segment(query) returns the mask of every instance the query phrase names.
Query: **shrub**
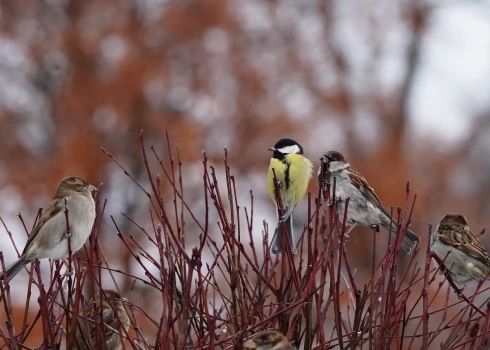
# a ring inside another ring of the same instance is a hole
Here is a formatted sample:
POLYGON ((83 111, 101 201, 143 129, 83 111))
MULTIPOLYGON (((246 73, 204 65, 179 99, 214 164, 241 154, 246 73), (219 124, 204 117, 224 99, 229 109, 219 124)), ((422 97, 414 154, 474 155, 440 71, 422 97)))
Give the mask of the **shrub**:
MULTIPOLYGON (((349 261, 345 218, 338 217, 331 193, 335 193, 335 181, 330 181, 319 193, 307 195, 308 211, 297 256, 286 251, 276 256, 271 254, 269 244, 274 233, 275 223, 270 226, 264 221, 261 235, 254 231, 254 196, 252 190, 248 199, 237 197, 237 179, 233 174, 225 148, 223 167, 225 176, 222 181, 203 153, 202 182, 203 218, 199 219, 185 198, 181 159, 175 159, 168 140, 169 161, 165 162, 153 147, 146 149, 142 133, 140 137, 141 152, 148 183, 148 190, 105 150, 148 198, 151 220, 126 217, 141 233, 138 237, 120 231, 117 220, 110 216, 118 236, 131 255, 132 263, 145 271, 143 276, 112 267, 99 243, 100 225, 107 203, 98 200, 98 219, 85 249, 86 257, 84 262, 76 255, 66 261, 73 274, 60 274, 63 264, 59 261, 49 261, 50 279, 43 279, 38 261, 28 269, 30 277, 23 315, 14 315, 9 283, 0 288, 6 323, 0 325, 0 336, 8 349, 22 349, 36 327, 42 330, 42 342, 38 348, 76 348, 77 321, 86 317, 84 310, 88 299, 84 294, 94 295, 101 289, 113 284, 119 289, 117 281, 121 274, 133 281, 132 286, 142 286, 151 291, 152 301, 129 298, 125 305, 131 319, 131 330, 117 329, 125 340, 123 347, 137 349, 240 349, 244 339, 256 331, 274 328, 285 334, 296 347, 305 349, 406 348, 486 348, 490 319, 490 309, 480 295, 488 290, 479 286, 469 298, 458 300, 444 279, 437 277, 440 270, 430 265, 431 255, 418 249, 408 257, 408 262, 401 262, 400 246, 402 235, 410 222, 414 201, 410 204, 410 188, 407 182, 404 208, 391 214, 403 224, 398 227, 397 239, 381 251, 378 242, 386 233, 373 231, 365 248, 372 250, 371 274, 366 284, 349 261), (189 247, 190 237, 198 237, 197 244, 189 247), (163 182, 172 189, 163 195, 163 182), (32 300, 32 291, 38 291, 39 300, 32 300), (157 161, 156 166, 150 166, 150 157, 157 161), (103 276, 112 276, 112 282, 103 276)), ((103 345, 104 327, 100 322, 94 328, 94 338, 103 345)), ((118 290, 123 295, 129 291, 118 290)), ((5 265, 0 255, 3 270, 5 265)))

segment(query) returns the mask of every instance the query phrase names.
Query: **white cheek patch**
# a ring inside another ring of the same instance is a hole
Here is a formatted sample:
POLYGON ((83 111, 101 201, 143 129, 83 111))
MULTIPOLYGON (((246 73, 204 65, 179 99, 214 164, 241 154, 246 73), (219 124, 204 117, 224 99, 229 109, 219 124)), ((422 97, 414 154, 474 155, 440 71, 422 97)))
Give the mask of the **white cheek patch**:
POLYGON ((334 172, 342 170, 347 168, 350 165, 347 163, 340 162, 338 161, 333 161, 335 162, 331 162, 329 166, 329 170, 330 172, 334 172))
POLYGON ((288 146, 277 149, 277 151, 278 151, 284 154, 289 154, 294 153, 296 154, 300 152, 300 149, 298 145, 291 145, 293 146, 288 146))

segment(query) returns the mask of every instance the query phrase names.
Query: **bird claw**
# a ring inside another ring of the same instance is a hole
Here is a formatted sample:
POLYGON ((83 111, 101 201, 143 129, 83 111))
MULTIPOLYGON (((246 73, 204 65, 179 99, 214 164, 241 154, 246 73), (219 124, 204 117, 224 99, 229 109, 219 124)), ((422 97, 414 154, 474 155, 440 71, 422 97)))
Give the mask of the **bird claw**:
MULTIPOLYGON (((350 232, 346 232, 346 234, 345 232, 343 236, 344 238, 344 242, 346 243, 350 241, 350 232)), ((339 240, 339 244, 341 242, 340 238, 339 240)))
POLYGON ((324 180, 320 183, 322 183, 322 187, 326 187, 331 185, 331 182, 324 180))
POLYGON ((72 231, 70 227, 65 233, 65 237, 68 238, 70 238, 72 235, 72 231))
POLYGON ((379 232, 379 225, 372 225, 370 226, 373 230, 374 228, 378 234, 379 232))
POLYGON ((459 300, 463 299, 463 294, 464 288, 463 288, 459 290, 458 289, 457 296, 459 300))
POLYGON ((335 198, 329 203, 329 207, 334 207, 338 204, 337 203, 342 201, 343 200, 339 197, 336 198, 335 198))
POLYGON ((280 222, 278 223, 286 222, 287 220, 292 214, 294 208, 286 207, 284 209, 284 213, 283 215, 279 217, 278 221, 280 222))

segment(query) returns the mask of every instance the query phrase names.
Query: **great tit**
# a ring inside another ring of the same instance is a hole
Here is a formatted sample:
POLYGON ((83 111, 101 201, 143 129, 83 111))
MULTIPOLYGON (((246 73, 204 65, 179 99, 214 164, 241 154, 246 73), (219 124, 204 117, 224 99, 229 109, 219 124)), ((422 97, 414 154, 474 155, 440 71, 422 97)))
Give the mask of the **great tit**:
POLYGON ((287 233, 282 231, 283 221, 286 227, 292 252, 296 254, 296 239, 293 233, 292 214, 295 207, 306 193, 308 184, 312 174, 313 166, 309 159, 306 158, 302 146, 292 139, 286 138, 278 141, 274 146, 268 149, 274 153, 270 161, 267 178, 269 194, 277 207, 277 202, 275 192, 273 169, 280 188, 280 191, 284 212, 282 217, 279 213, 279 208, 277 208, 279 223, 274 242, 272 246, 272 253, 277 254, 282 250, 282 237, 287 233))

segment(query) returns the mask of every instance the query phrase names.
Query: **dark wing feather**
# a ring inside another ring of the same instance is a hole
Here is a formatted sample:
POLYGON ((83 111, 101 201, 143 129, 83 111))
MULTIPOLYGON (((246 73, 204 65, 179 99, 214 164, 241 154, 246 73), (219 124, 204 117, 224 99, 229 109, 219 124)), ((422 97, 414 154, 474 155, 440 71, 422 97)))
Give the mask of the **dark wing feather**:
MULTIPOLYGON (((374 191, 374 190, 367 182, 363 176, 354 170, 350 169, 349 176, 352 183, 371 204, 376 207, 389 219, 391 215, 389 214, 383 206, 379 198, 374 191)), ((414 249, 419 241, 419 237, 411 231, 407 229, 401 246, 409 254, 413 248, 414 249)), ((392 217, 392 224, 390 229, 389 222, 381 222, 381 226, 382 225, 390 230, 392 235, 396 236, 398 225, 397 221, 392 217)))
MULTIPOLYGON (((96 341, 95 336, 96 323, 100 326, 100 295, 95 295, 95 302, 92 298, 87 305, 85 311, 86 316, 88 320, 89 332, 84 331, 84 337, 88 336, 90 339, 86 341, 94 343, 96 341)), ((102 303, 103 303, 102 315, 104 323, 112 327, 117 329, 117 324, 115 324, 116 319, 113 312, 112 308, 108 305, 106 300, 103 299, 102 303)), ((108 328, 109 327, 104 327, 104 332, 106 340, 114 332, 108 328)), ((81 320, 80 324, 85 331, 85 320, 81 320)))
POLYGON ((350 168, 349 175, 353 185, 360 191, 362 195, 366 198, 375 206, 388 216, 389 215, 384 208, 379 198, 374 191, 374 189, 370 186, 362 175, 356 171, 350 168))
MULTIPOLYGON (((115 316, 114 311, 111 306, 107 300, 103 300, 103 322, 113 328, 117 330, 119 327, 119 321, 117 317, 115 316)), ((104 331, 106 339, 114 333, 112 330, 107 327, 106 326, 104 331)), ((116 308, 117 306, 113 304, 113 307, 116 308)))
POLYGON ((441 241, 446 244, 453 247, 482 262, 485 264, 490 265, 490 257, 481 243, 475 234, 466 226, 460 226, 461 229, 457 231, 453 230, 450 226, 442 225, 442 227, 440 226, 438 230, 439 235, 438 236, 441 241))
POLYGON ((63 207, 63 197, 58 199, 54 199, 49 205, 47 210, 43 214, 29 236, 22 254, 26 252, 31 243, 45 223, 61 211, 63 207))

